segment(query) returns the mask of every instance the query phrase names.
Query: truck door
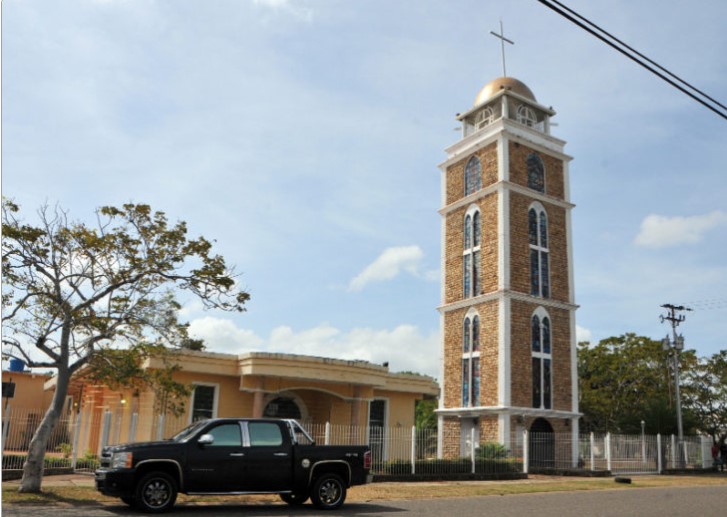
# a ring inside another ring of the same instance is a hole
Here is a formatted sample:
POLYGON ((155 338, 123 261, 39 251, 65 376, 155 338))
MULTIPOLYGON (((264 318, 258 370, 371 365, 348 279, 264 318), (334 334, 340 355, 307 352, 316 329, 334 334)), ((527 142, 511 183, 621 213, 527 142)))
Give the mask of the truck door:
POLYGON ((213 439, 212 443, 202 444, 198 443, 199 436, 189 442, 187 456, 186 489, 191 492, 211 492, 215 493, 240 491, 242 485, 245 455, 240 424, 236 422, 226 422, 207 429, 202 433, 211 435, 213 439))
POLYGON ((249 439, 249 445, 245 451, 245 461, 248 474, 245 481, 245 489, 252 491, 275 491, 291 489, 293 480, 293 453, 290 434, 284 422, 266 421, 247 421, 247 432, 249 439))

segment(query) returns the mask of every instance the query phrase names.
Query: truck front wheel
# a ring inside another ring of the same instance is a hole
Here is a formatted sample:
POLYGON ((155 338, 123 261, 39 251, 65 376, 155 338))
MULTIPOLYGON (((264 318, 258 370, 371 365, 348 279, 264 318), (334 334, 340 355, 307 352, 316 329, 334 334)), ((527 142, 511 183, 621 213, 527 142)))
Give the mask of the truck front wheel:
POLYGON ((314 480, 311 493, 311 501, 318 509, 331 510, 338 508, 344 503, 346 496, 346 486, 341 477, 335 474, 324 474, 314 480))
POLYGON ((139 510, 149 513, 159 513, 167 511, 172 508, 176 500, 177 494, 177 489, 175 480, 169 474, 162 472, 150 472, 141 478, 136 487, 135 498, 134 498, 136 506, 139 510))

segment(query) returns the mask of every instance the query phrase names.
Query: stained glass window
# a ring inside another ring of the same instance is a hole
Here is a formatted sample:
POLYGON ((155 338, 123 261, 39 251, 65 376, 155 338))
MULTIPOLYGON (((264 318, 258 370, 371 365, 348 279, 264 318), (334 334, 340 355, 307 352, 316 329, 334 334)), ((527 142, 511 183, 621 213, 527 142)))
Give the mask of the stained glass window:
POLYGON ((474 155, 466 164, 464 176, 465 176, 465 195, 471 194, 481 189, 482 188, 481 171, 481 164, 479 159, 474 155))
POLYGON ((465 358, 462 362, 463 381, 462 388, 462 407, 469 407, 470 397, 470 358, 465 358))
POLYGON ((543 327, 542 336, 543 348, 543 352, 549 355, 551 351, 550 348, 550 325, 549 318, 545 318, 544 317, 542 323, 543 327))
POLYGON ((543 359, 543 407, 546 409, 551 409, 551 359, 543 359))
POLYGON ((472 309, 465 318, 463 324, 463 334, 462 375, 462 403, 463 407, 479 406, 480 375, 480 367, 479 363, 480 351, 480 335, 479 328, 480 322, 479 317, 472 309))
POLYGON ((480 245, 481 233, 480 213, 478 211, 473 214, 473 244, 475 247, 480 245))
POLYGON ((538 296, 546 298, 550 298, 548 236, 547 217, 546 212, 539 207, 540 203, 534 203, 535 206, 530 208, 528 212, 529 241, 530 255, 531 295, 538 296))
POLYGON ((479 357, 474 357, 472 360, 472 406, 479 406, 480 404, 479 398, 480 384, 480 362, 479 357))
POLYGON ((472 205, 465 216, 464 222, 463 269, 463 297, 467 298, 480 295, 479 279, 480 269, 480 245, 481 235, 480 213, 476 205, 472 205))
POLYGON ((463 337, 463 352, 467 354, 470 350, 471 328, 470 319, 466 318, 464 322, 463 337))
POLYGON ((464 297, 466 298, 472 296, 471 282, 472 270, 472 254, 468 254, 463 257, 464 278, 463 281, 464 297))
POLYGON ((541 157, 537 153, 532 153, 527 156, 526 162, 527 168, 527 175, 528 187, 539 192, 545 192, 545 176, 544 163, 541 157))
POLYGON ((533 356, 532 361, 532 397, 533 407, 538 408, 542 407, 541 406, 541 359, 533 356))
POLYGON ((530 254, 531 278, 531 294, 534 296, 538 296, 540 293, 540 278, 539 255, 539 251, 535 249, 531 249, 530 254))
POLYGON ((472 219, 470 215, 467 215, 465 219, 464 232, 464 249, 468 249, 472 247, 472 219))
POLYGON ((532 245, 538 245, 538 219, 537 214, 535 210, 531 208, 528 213, 529 239, 529 243, 532 245))
POLYGON ((479 317, 474 315, 472 326, 472 348, 473 352, 477 352, 480 350, 479 329, 479 317))
POLYGON ((538 408, 550 409, 552 405, 552 379, 551 330, 550 320, 543 309, 539 308, 536 312, 541 315, 533 314, 531 321, 532 359, 532 387, 533 407, 538 408))
POLYGON ((540 232, 540 246, 544 248, 548 248, 548 242, 547 221, 547 217, 544 211, 541 211, 540 214, 539 226, 540 232))

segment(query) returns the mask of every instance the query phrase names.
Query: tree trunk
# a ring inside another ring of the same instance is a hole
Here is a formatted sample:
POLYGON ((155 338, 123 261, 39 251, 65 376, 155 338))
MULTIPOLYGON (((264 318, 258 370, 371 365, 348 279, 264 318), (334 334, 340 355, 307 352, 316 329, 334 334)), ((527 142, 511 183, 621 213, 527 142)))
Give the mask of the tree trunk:
POLYGON ((44 416, 30 443, 27 458, 23 468, 23 474, 19 488, 19 492, 28 493, 36 493, 40 492, 44 467, 44 459, 47 446, 52 433, 58 421, 64 406, 69 385, 70 375, 68 367, 58 369, 56 388, 51 404, 44 416))

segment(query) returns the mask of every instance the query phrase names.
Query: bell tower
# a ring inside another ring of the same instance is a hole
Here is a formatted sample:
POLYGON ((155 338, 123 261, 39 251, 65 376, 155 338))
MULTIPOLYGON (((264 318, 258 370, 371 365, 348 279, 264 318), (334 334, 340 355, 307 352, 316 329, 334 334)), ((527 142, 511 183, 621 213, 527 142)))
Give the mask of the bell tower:
POLYGON ((442 393, 438 414, 441 456, 457 457, 469 454, 473 442, 498 442, 510 448, 521 439, 523 431, 578 434, 578 399, 572 254, 571 215, 568 169, 570 157, 564 153, 565 142, 551 135, 551 119, 556 112, 538 103, 533 93, 524 83, 508 76, 487 83, 476 97, 473 107, 456 118, 461 122, 461 139, 446 149, 447 158, 440 166, 442 174, 442 287, 440 312, 442 341, 442 393))

